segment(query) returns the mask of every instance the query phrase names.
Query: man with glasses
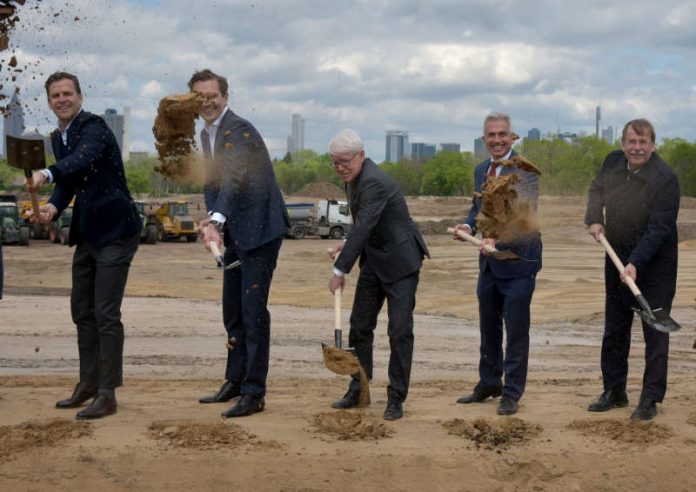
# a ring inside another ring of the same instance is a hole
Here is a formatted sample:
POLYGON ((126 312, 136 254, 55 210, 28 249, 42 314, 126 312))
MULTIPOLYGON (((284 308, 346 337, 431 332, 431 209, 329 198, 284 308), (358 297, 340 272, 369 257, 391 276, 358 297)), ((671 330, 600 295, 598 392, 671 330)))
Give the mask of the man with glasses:
MULTIPOLYGON (((466 404, 483 401, 490 397, 502 396, 497 409, 498 415, 511 415, 517 412, 518 404, 526 385, 529 349, 530 306, 535 286, 535 277, 541 266, 542 245, 539 231, 533 230, 496 244, 496 239, 483 237, 483 243, 504 250, 510 250, 520 258, 512 260, 500 260, 493 257, 481 246, 479 260, 479 276, 477 286, 481 334, 479 372, 479 380, 472 393, 458 399, 457 403, 466 404), (503 353, 503 326, 506 333, 506 347, 503 353), (504 385, 501 380, 504 374, 504 385)), ((477 230, 477 218, 483 206, 481 195, 485 181, 515 174, 519 180, 515 186, 520 206, 523 201, 529 204, 530 210, 535 211, 538 197, 538 174, 518 167, 501 165, 499 161, 508 160, 516 155, 512 147, 515 137, 511 130, 510 116, 500 113, 492 113, 485 118, 483 138, 491 157, 478 164, 475 170, 475 194, 467 219, 455 227, 469 234, 475 234, 477 230)))
MULTIPOLYGON (((592 412, 602 412, 628 405, 626 387, 632 323, 634 315, 632 308, 637 306, 634 296, 623 283, 625 277, 631 277, 637 284, 649 305, 669 311, 676 291, 678 240, 676 223, 680 202, 680 191, 677 176, 655 151, 655 132, 651 123, 643 118, 626 123, 622 135, 622 149, 610 152, 590 187, 588 205, 585 220, 589 232, 597 241, 603 233, 625 266, 625 270, 619 273, 607 255, 605 263, 605 325, 601 353, 601 364, 604 392, 587 409, 592 412)), ((657 414, 656 402, 662 402, 666 391, 669 343, 669 335, 653 329, 643 321, 642 325, 645 342, 645 365, 642 390, 637 408, 631 415, 631 419, 650 420, 657 414)))
MULTIPOLYGON (((360 268, 350 320, 349 345, 354 348, 360 363, 371 380, 373 372, 373 339, 379 313, 386 299, 388 311, 388 333, 391 352, 388 371, 389 383, 387 389, 388 401, 384 416, 385 420, 396 420, 403 416, 403 404, 408 394, 413 348, 413 313, 420 269, 424 256, 430 256, 424 241, 409 213, 405 199, 398 184, 365 155, 363 142, 356 132, 346 129, 338 133, 329 143, 329 151, 336 173, 345 184, 354 224, 344 243, 331 249, 330 256, 335 259, 333 275, 328 286, 332 293, 344 288, 346 276, 358 260, 360 268)), ((347 392, 344 397, 333 403, 331 407, 343 409, 358 406, 361 381, 356 373, 352 378, 347 392)))

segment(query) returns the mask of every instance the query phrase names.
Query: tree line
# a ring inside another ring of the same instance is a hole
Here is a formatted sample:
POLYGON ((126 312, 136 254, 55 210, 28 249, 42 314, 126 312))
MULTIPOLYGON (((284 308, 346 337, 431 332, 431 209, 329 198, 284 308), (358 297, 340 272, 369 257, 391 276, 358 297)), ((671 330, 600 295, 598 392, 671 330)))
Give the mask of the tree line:
MULTIPOLYGON (((526 139, 516 145, 515 149, 538 167, 542 173, 540 180, 540 193, 552 195, 585 195, 591 181, 608 153, 621 147, 618 141, 613 145, 594 136, 585 136, 570 142, 560 139, 548 139, 535 141, 526 139)), ((482 158, 477 158, 470 152, 440 152, 423 164, 406 159, 399 162, 384 162, 379 165, 398 182, 406 195, 467 196, 473 193, 473 169, 482 158)), ((285 194, 293 194, 311 183, 322 181, 342 185, 332 166, 330 156, 310 150, 303 150, 273 161, 276 177, 281 188, 285 194)), ((183 181, 168 180, 154 170, 158 160, 153 157, 126 162, 125 167, 129 187, 135 195, 163 196, 174 194, 202 193, 202 185, 183 181)), ((679 179, 683 196, 696 196, 696 144, 679 138, 663 140, 657 150, 661 157, 673 168, 679 179)), ((22 191, 21 181, 22 171, 9 167, 6 162, 0 161, 0 189, 4 192, 15 192, 22 191)))

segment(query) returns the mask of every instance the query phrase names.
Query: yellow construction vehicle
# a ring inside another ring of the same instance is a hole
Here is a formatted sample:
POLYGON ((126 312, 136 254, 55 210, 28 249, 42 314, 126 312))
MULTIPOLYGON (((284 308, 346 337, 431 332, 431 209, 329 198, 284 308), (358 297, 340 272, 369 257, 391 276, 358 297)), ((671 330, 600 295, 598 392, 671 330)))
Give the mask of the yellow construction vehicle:
POLYGON ((162 204, 154 211, 157 223, 159 240, 163 241, 178 240, 184 236, 188 242, 194 242, 198 240, 197 224, 189 214, 187 202, 181 201, 170 201, 162 204))

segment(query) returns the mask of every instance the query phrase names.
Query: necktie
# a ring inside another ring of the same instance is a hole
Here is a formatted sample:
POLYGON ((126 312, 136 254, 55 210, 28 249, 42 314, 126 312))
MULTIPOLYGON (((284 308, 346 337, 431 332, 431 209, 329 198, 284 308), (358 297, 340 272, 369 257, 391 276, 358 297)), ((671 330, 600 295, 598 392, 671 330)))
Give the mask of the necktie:
POLYGON ((499 164, 497 161, 492 161, 489 168, 488 176, 495 177, 496 175, 496 170, 499 164))

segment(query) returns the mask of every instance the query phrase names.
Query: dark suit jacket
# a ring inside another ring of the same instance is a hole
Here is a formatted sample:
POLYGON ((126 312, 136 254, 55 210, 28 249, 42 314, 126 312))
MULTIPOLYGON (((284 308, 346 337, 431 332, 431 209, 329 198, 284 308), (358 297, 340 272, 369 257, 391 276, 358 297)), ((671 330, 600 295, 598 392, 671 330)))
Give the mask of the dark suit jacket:
MULTIPOLYGON (((676 222, 680 204, 680 191, 678 179, 672 169, 655 152, 647 163, 635 174, 629 172, 626 158, 622 150, 615 150, 608 155, 590 187, 585 223, 589 225, 595 223, 604 225, 607 239, 624 263, 631 263, 638 269, 638 279, 640 283, 647 281, 662 283, 665 289, 676 283, 678 246, 678 239, 676 222)), ((617 271, 610 267, 610 271, 613 275, 617 271)))
POLYGON ((141 230, 142 223, 127 186, 122 158, 115 137, 102 118, 83 110, 74 119, 67 130, 67 145, 63 145, 59 129, 51 134, 51 141, 56 161, 49 169, 53 175, 55 190, 49 201, 57 208, 59 215, 75 197, 75 201, 69 236, 69 245, 78 244, 83 239, 92 247, 99 248, 115 240, 133 236, 141 230))
POLYGON ((430 257, 426 245, 418 229, 411 218, 403 195, 398 184, 370 159, 365 159, 360 173, 354 182, 348 185, 348 199, 354 222, 343 249, 334 266, 348 274, 359 257, 361 266, 368 264, 383 283, 391 283, 419 270, 424 256, 430 257))
POLYGON ((203 130, 201 134, 201 141, 206 159, 206 183, 204 187, 205 202, 209 212, 218 212, 226 216, 227 232, 225 239, 226 246, 231 241, 238 248, 243 251, 251 250, 283 236, 290 225, 282 194, 277 184, 268 152, 261 136, 250 122, 227 110, 224 115, 217 130, 215 141, 215 149, 211 152, 207 133, 203 130))
MULTIPOLYGON (((525 260, 498 260, 492 257, 481 254, 479 258, 479 265, 481 270, 489 268, 494 275, 499 278, 518 278, 536 274, 541 268, 542 243, 539 232, 521 237, 513 242, 495 244, 498 250, 510 250, 525 260)), ((536 210, 539 190, 539 180, 537 174, 514 167, 502 166, 500 176, 516 174, 522 179, 516 186, 519 198, 530 202, 534 210, 536 210)), ((475 192, 480 193, 486 180, 491 159, 489 158, 477 165, 475 169, 475 192)), ((483 199, 478 197, 473 200, 467 219, 463 222, 470 226, 474 235, 477 231, 476 220, 481 208, 483 199)), ((516 154, 513 150, 511 157, 516 154)))

